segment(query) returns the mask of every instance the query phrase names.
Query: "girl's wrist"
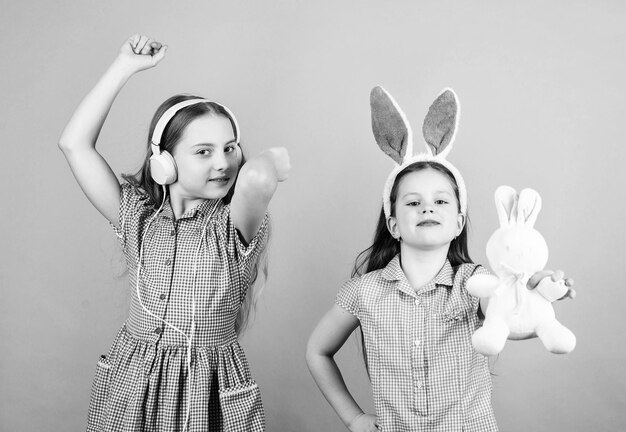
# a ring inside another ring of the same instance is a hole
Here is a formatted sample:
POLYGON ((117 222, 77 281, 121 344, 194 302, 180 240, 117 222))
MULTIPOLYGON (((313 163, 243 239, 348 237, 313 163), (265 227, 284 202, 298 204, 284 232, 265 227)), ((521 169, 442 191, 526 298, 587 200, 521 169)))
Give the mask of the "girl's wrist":
POLYGON ((353 426, 356 421, 365 414, 362 410, 360 413, 358 413, 352 417, 352 419, 345 425, 350 429, 352 429, 353 426))
POLYGON ((108 72, 114 77, 124 82, 126 82, 133 75, 137 72, 131 66, 124 58, 117 57, 114 61, 109 68, 108 72))

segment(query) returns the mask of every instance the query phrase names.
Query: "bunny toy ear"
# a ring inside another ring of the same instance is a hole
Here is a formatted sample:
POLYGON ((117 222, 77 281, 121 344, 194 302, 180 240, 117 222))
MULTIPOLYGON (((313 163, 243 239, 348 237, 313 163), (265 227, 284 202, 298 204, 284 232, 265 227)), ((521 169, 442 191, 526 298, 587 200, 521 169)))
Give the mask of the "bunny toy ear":
POLYGON ((455 93, 452 89, 445 89, 435 100, 430 107, 424 121, 422 131, 429 151, 435 156, 439 156, 445 158, 452 148, 457 128, 460 109, 459 103, 455 93))
POLYGON ((518 201, 517 218, 517 223, 519 224, 526 225, 532 228, 536 221, 539 212, 540 212, 542 203, 540 195, 534 189, 525 189, 520 192, 518 201))
POLYGON ((412 156, 412 131, 404 113, 391 96, 382 87, 378 86, 373 88, 370 94, 370 100, 372 124, 373 133, 376 141, 383 152, 389 156, 398 164, 402 164, 405 155, 412 156))
POLYGON ((497 212, 501 228, 502 227, 506 227, 515 223, 517 214, 517 192, 512 187, 503 185, 498 187, 494 194, 497 212))

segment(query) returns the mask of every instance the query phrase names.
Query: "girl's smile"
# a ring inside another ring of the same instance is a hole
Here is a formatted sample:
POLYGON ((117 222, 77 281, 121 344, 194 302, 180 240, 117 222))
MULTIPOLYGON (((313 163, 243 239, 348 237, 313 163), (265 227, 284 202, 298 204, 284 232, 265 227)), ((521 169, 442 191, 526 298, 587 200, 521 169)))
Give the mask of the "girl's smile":
POLYGON ((226 183, 230 181, 230 177, 225 176, 221 176, 219 177, 209 178, 208 182, 226 183))
POLYGON ((417 226, 422 227, 428 227, 433 226, 440 225, 440 223, 436 221, 431 219, 428 219, 418 223, 417 226))

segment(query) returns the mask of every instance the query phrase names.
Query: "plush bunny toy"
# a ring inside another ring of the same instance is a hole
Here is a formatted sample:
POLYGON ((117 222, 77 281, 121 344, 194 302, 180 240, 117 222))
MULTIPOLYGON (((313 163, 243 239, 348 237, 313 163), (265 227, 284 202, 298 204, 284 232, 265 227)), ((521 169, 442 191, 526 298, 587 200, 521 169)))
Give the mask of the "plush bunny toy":
POLYGON ((559 354, 568 353, 574 349, 576 342, 574 334, 556 320, 554 310, 551 303, 565 295, 568 288, 562 283, 555 283, 549 278, 544 278, 534 290, 529 290, 526 285, 530 277, 535 273, 543 269, 548 259, 548 247, 542 235, 533 227, 541 207, 541 198, 536 191, 529 189, 522 190, 519 196, 513 188, 501 185, 495 192, 495 200, 500 224, 500 228, 494 232, 487 243, 486 252, 491 268, 498 275, 474 275, 467 281, 467 289, 470 294, 488 300, 484 325, 473 334, 472 343, 477 352, 487 355, 494 355, 502 350, 507 339, 524 339, 536 334, 550 352, 559 354))

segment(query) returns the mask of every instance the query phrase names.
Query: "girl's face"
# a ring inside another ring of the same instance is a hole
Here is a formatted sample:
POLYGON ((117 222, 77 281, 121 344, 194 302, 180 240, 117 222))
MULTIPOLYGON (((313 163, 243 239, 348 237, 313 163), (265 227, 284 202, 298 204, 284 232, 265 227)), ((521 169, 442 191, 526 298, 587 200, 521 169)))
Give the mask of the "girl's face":
POLYGON ((450 242, 461 233, 464 223, 464 216, 458 212, 458 204, 452 184, 446 175, 432 168, 426 168, 405 175, 401 180, 398 187, 395 205, 395 216, 390 217, 387 222, 390 233, 397 239, 401 239, 405 245, 419 249, 428 250, 449 246, 450 242))
POLYGON ((170 186, 170 191, 188 199, 220 199, 224 197, 235 182, 241 157, 241 151, 236 142, 232 125, 229 119, 221 115, 207 114, 195 119, 187 126, 172 153, 177 165, 178 175, 177 181, 170 186))

